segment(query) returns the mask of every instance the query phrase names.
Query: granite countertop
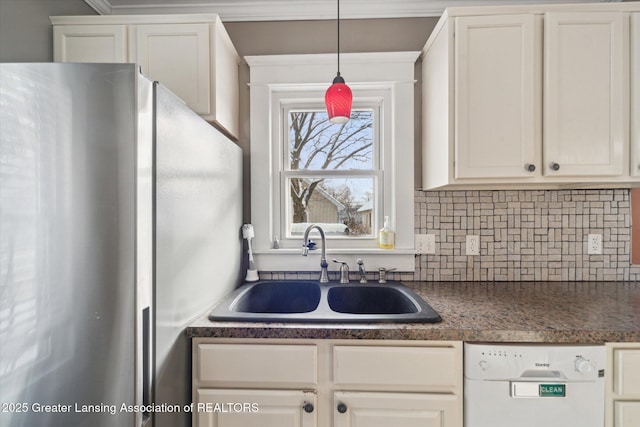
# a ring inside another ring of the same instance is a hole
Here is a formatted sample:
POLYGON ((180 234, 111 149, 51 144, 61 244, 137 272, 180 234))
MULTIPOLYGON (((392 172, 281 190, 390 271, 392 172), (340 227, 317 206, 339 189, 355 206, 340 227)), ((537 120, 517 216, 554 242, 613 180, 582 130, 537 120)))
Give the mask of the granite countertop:
POLYGON ((571 343, 640 342, 640 283, 635 282, 405 282, 443 317, 442 323, 358 324, 253 323, 211 322, 205 315, 193 322, 187 329, 188 337, 253 338, 359 339, 420 340, 451 340, 493 342, 528 342, 571 343))

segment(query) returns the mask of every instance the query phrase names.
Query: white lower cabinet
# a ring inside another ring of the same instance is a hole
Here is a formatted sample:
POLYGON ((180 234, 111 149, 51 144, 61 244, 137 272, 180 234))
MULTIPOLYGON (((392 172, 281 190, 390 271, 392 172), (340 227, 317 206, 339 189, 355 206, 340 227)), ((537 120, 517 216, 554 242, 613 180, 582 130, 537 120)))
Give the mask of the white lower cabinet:
POLYGON ((606 427, 636 427, 640 425, 640 343, 608 343, 607 348, 607 369, 608 373, 606 384, 606 409, 605 413, 606 427))
POLYGON ((640 401, 634 401, 630 402, 624 401, 618 401, 614 403, 614 427, 632 427, 637 426, 640 422, 640 401))
POLYGON ((267 427, 271 426, 398 427, 462 427, 462 342, 393 341, 230 339, 195 338, 193 344, 193 371, 194 427, 267 427))
POLYGON ((227 389, 205 389, 197 389, 196 402, 194 406, 194 425, 198 427, 313 427, 317 425, 315 412, 316 402, 316 393, 309 391, 287 390, 249 390, 227 389))
POLYGON ((360 392, 336 392, 334 396, 334 404, 337 413, 335 417, 335 427, 427 427, 462 426, 461 418, 457 416, 458 397, 453 395, 418 393, 382 393, 360 392))

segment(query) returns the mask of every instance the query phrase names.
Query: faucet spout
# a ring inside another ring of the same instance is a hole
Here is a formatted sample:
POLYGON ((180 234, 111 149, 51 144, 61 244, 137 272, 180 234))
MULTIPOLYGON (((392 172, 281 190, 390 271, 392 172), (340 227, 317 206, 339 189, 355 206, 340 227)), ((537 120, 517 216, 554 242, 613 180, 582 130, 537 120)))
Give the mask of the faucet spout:
POLYGON ((315 228, 320 233, 322 245, 322 248, 320 264, 321 265, 320 280, 319 278, 320 283, 329 283, 328 274, 328 264, 326 258, 326 243, 325 234, 322 228, 316 224, 310 224, 306 229, 304 233, 303 240, 304 240, 302 252, 302 256, 307 256, 309 249, 308 247, 310 231, 315 228))

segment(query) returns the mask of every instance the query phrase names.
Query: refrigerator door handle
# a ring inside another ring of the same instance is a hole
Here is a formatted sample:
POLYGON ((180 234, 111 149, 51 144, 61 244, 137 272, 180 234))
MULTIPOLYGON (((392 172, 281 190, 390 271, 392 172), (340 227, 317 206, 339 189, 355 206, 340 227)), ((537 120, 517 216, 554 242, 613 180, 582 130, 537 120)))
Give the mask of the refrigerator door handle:
MULTIPOLYGON (((146 408, 151 404, 152 392, 151 388, 152 386, 151 380, 152 376, 151 368, 152 369, 151 363, 152 359, 151 330, 152 321, 151 316, 151 309, 147 306, 142 311, 142 368, 143 372, 142 379, 142 405, 146 408)), ((145 410, 142 414, 142 419, 141 426, 146 426, 150 418, 151 413, 145 410)))

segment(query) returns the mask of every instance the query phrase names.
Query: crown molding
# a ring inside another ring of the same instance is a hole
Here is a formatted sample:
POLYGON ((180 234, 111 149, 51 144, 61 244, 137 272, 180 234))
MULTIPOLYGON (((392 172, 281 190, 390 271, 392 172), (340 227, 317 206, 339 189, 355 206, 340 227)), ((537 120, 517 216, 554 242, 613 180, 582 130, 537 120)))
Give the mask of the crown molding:
POLYGON ((88 5, 101 15, 112 15, 112 7, 108 0, 84 0, 88 5))
MULTIPOLYGON (((190 4, 172 0, 83 0, 101 15, 172 14, 185 14, 216 13, 226 22, 253 21, 310 20, 336 19, 336 7, 334 1, 324 0, 191 0, 190 4)), ((487 5, 502 6, 513 5, 558 3, 554 0, 401 0, 343 0, 341 7, 341 18, 346 19, 425 17, 439 17, 446 8, 487 5)), ((591 3, 602 2, 602 0, 563 0, 563 3, 591 3)))

